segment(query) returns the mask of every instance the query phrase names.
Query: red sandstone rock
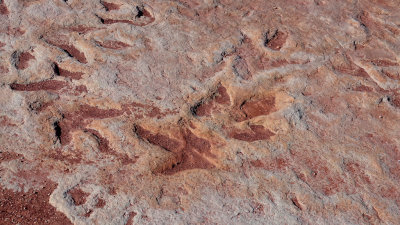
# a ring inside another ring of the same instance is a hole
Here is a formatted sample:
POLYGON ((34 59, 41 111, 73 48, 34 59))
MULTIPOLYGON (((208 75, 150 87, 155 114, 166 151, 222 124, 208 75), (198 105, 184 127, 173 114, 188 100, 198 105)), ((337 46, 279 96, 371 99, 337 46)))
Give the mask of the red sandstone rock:
POLYGON ((1 188, 0 193, 0 213, 1 223, 5 225, 20 224, 48 224, 63 225, 72 224, 68 218, 62 213, 56 210, 53 206, 49 204, 49 196, 56 187, 54 183, 49 182, 40 190, 31 190, 26 193, 22 192, 16 192, 12 190, 1 188))
POLYGON ((37 83, 21 84, 15 84, 17 83, 10 84, 11 89, 18 91, 38 91, 42 90, 49 91, 56 91, 61 89, 66 86, 66 83, 62 81, 52 80, 45 80, 47 81, 35 82, 37 83))
POLYGON ((99 198, 98 200, 97 198, 97 202, 95 206, 97 208, 103 208, 106 204, 106 203, 103 199, 99 198))
POLYGON ((8 15, 9 13, 8 8, 7 10, 7 6, 6 6, 4 1, 3 1, 1 2, 0 3, 0 14, 3 15, 8 15))
POLYGON ((62 40, 58 40, 58 38, 57 37, 53 37, 51 38, 46 41, 52 45, 56 46, 61 49, 65 51, 69 56, 73 57, 78 61, 85 64, 87 63, 87 60, 85 54, 77 49, 74 45, 68 43, 62 40))
POLYGON ((29 61, 33 59, 35 59, 35 57, 28 52, 23 52, 19 55, 18 60, 16 64, 16 68, 22 70, 27 69, 29 65, 29 61))
POLYGON ((80 189, 79 188, 75 188, 73 189, 68 191, 68 193, 71 197, 75 205, 79 206, 80 205, 84 204, 86 202, 86 198, 90 195, 89 194, 84 192, 80 189))
POLYGON ((266 37, 265 46, 270 48, 273 50, 279 50, 282 48, 286 41, 288 34, 279 30, 274 31, 276 32, 268 32, 266 37))
POLYGON ((255 100, 252 99, 248 101, 243 102, 241 105, 241 110, 245 115, 246 119, 250 119, 259 116, 263 115, 267 115, 273 111, 275 104, 275 98, 272 96, 268 96, 267 98, 258 100, 259 99, 255 100))
POLYGON ((275 134, 270 131, 271 130, 266 129, 262 126, 258 125, 251 125, 250 128, 250 130, 246 130, 240 131, 241 130, 231 132, 230 136, 235 139, 237 139, 243 141, 252 142, 260 140, 267 140, 272 136, 275 134))
POLYGON ((66 70, 62 68, 60 68, 60 66, 56 64, 54 64, 54 70, 57 75, 66 77, 77 80, 81 79, 84 74, 85 73, 79 72, 73 72, 66 70))
POLYGON ((121 49, 131 46, 127 44, 119 41, 108 41, 110 40, 102 42, 97 42, 100 46, 104 48, 115 49, 121 49))
POLYGON ((101 1, 101 4, 105 6, 103 7, 105 7, 107 11, 116 10, 120 9, 120 5, 116 4, 111 2, 101 1))
POLYGON ((263 1, 259 0, 196 0, 156 1, 98 0, 94 1, 0 0, 0 224, 284 224, 400 224, 400 77, 399 4, 398 0, 360 1, 292 0, 263 1))

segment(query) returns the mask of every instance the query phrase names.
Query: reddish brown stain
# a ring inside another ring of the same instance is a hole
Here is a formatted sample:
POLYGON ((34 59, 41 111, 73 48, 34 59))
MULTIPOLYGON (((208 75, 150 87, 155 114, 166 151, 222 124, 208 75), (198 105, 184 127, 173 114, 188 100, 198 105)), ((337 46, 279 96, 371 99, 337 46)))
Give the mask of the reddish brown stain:
POLYGON ((5 116, 0 116, 0 125, 6 127, 4 126, 16 127, 17 125, 12 122, 9 117, 5 116))
POLYGON ((77 91, 79 93, 87 93, 88 91, 86 86, 84 85, 80 85, 75 87, 75 91, 77 91))
POLYGON ((346 184, 344 179, 340 173, 329 167, 329 163, 313 152, 304 149, 300 151, 296 150, 292 150, 292 157, 293 161, 292 165, 292 169, 295 173, 297 177, 302 180, 315 190, 320 192, 328 196, 342 191, 347 193, 351 193, 349 188, 346 184), (306 169, 310 172, 306 174, 299 171, 306 169))
POLYGON ((84 53, 81 52, 72 45, 60 45, 59 47, 66 51, 67 52, 75 58, 80 62, 86 64, 87 62, 87 60, 84 54, 84 53))
POLYGON ((212 156, 211 152, 210 154, 211 145, 209 141, 205 139, 198 137, 192 133, 189 129, 186 129, 183 131, 184 139, 186 142, 186 147, 191 149, 195 149, 199 152, 203 154, 205 154, 209 156, 212 156))
POLYGON ((120 5, 113 3, 101 1, 101 4, 105 7, 107 11, 118 10, 120 9, 120 5))
POLYGON ((234 138, 235 139, 243 141, 252 142, 262 140, 269 140, 271 136, 272 136, 276 135, 268 129, 260 125, 251 125, 250 128, 251 130, 234 131, 230 133, 230 137, 234 138))
POLYGON ((17 153, 11 152, 0 152, 0 162, 7 161, 9 161, 17 159, 23 158, 23 155, 17 153))
POLYGON ((358 18, 361 24, 368 28, 369 28, 373 27, 375 23, 374 22, 371 18, 368 12, 366 11, 362 11, 358 16, 358 18))
POLYGON ((96 29, 98 28, 91 27, 87 27, 83 25, 80 25, 76 26, 67 28, 71 31, 77 32, 83 34, 96 29))
POLYGON ((91 129, 86 129, 83 131, 91 133, 96 139, 96 140, 98 143, 98 147, 100 152, 106 153, 110 153, 114 151, 109 147, 109 142, 106 138, 102 137, 98 131, 91 129))
POLYGON ((325 96, 321 96, 316 98, 318 102, 321 106, 323 109, 325 113, 333 113, 338 115, 342 113, 342 110, 344 110, 343 105, 341 105, 341 103, 337 95, 327 96, 326 94, 325 96))
POLYGON ((277 59, 279 60, 275 60, 270 63, 271 66, 274 67, 279 67, 289 64, 289 62, 285 59, 277 59))
POLYGON ((128 218, 126 225, 133 225, 133 221, 134 217, 138 214, 134 212, 130 212, 128 218))
MULTIPOLYGON (((41 186, 46 185, 48 173, 49 172, 45 170, 41 170, 37 168, 33 168, 30 170, 19 170, 13 173, 14 176, 20 178, 28 183, 32 183, 30 184, 41 186)), ((23 158, 18 160, 21 163, 29 163, 31 162, 23 158)), ((20 189, 24 189, 25 188, 25 184, 19 184, 20 189)))
POLYGON ((359 187, 361 185, 367 183, 367 184, 371 184, 372 183, 369 177, 365 172, 365 168, 360 165, 359 163, 353 162, 346 162, 345 164, 345 168, 349 173, 352 177, 355 182, 355 185, 359 187))
POLYGON ((273 50, 277 50, 277 51, 281 49, 286 42, 287 37, 288 37, 287 33, 277 30, 271 37, 267 37, 265 42, 265 46, 268 47, 273 50))
POLYGON ((104 208, 104 207, 106 204, 105 200, 101 199, 103 198, 98 198, 95 206, 97 208, 104 208))
POLYGON ((20 36, 24 34, 25 32, 21 27, 17 27, 15 28, 8 26, 7 29, 7 34, 13 36, 20 36))
POLYGON ((259 51, 257 47, 252 43, 251 39, 246 36, 243 37, 242 45, 238 48, 237 53, 238 51, 238 56, 245 60, 246 60, 246 64, 247 64, 250 71, 254 68, 254 71, 263 70, 269 67, 270 60, 268 56, 265 54, 259 51))
POLYGON ((392 101, 391 100, 392 105, 398 108, 400 108, 400 94, 398 95, 394 95, 392 101))
POLYGON ((230 104, 230 97, 227 92, 226 88, 220 84, 217 89, 217 93, 215 97, 215 101, 219 104, 227 105, 230 104))
POLYGON ((125 104, 123 107, 128 109, 132 109, 134 111, 135 111, 134 109, 136 108, 140 108, 147 109, 151 108, 151 106, 144 104, 136 102, 133 102, 129 104, 125 104))
POLYGON ((0 43, 0 48, 4 47, 6 44, 1 42, 0 43))
POLYGON ((251 161, 250 164, 255 167, 258 168, 264 168, 264 164, 263 161, 259 160, 254 160, 256 161, 251 161))
POLYGON ((109 185, 108 192, 110 195, 116 195, 117 193, 118 188, 115 187, 111 185, 110 187, 109 185))
POLYGON ((80 52, 75 46, 68 44, 62 41, 56 42, 58 41, 48 40, 47 41, 48 43, 62 49, 77 60, 82 63, 86 64, 87 62, 87 60, 84 53, 80 52))
POLYGON ((143 15, 143 17, 152 18, 154 21, 154 19, 148 10, 144 9, 142 9, 143 15))
POLYGON ((286 157, 278 157, 276 158, 263 160, 259 160, 251 161, 251 165, 257 168, 262 168, 266 170, 272 171, 283 172, 288 168, 290 167, 290 162, 288 158, 286 157))
POLYGON ((161 134, 153 134, 150 132, 144 129, 140 126, 136 126, 135 128, 135 132, 142 138, 146 139, 148 141, 152 144, 159 146, 168 151, 175 152, 179 151, 178 150, 181 146, 179 142, 161 134))
POLYGON ((209 162, 204 156, 215 157, 211 152, 211 145, 209 141, 205 139, 198 137, 192 133, 189 129, 183 128, 181 132, 181 136, 179 136, 178 140, 174 140, 164 135, 160 134, 154 134, 144 129, 139 126, 136 126, 136 133, 143 138, 147 140, 152 144, 157 145, 175 154, 175 160, 172 162, 169 161, 164 167, 159 170, 154 172, 170 175, 181 171, 193 169, 205 169, 214 168, 214 165, 209 162), (183 142, 183 146, 179 141, 183 142))
POLYGON ((54 68, 56 72, 59 76, 67 77, 72 79, 77 80, 81 79, 84 74, 85 73, 79 72, 72 72, 62 68, 57 64, 54 64, 54 68))
MULTIPOLYGON (((326 184, 321 185, 321 190, 324 194, 329 196, 342 191, 342 190, 345 186, 346 185, 343 178, 341 177, 333 177, 329 176, 331 177, 326 178, 326 184)), ((347 190, 346 192, 348 192, 347 190)))
POLYGON ((68 154, 65 153, 58 149, 58 150, 47 153, 46 156, 47 157, 51 159, 59 161, 66 162, 69 164, 73 165, 81 163, 83 161, 82 154, 75 151, 68 154))
POLYGON ((133 22, 134 21, 126 20, 121 20, 107 19, 103 19, 103 23, 106 24, 121 23, 126 23, 134 25, 133 22))
POLYGON ((213 108, 214 106, 213 101, 207 100, 205 101, 207 102, 203 102, 198 105, 195 110, 195 114, 198 116, 210 116, 213 108))
POLYGON ((65 225, 72 224, 65 215, 55 209, 49 202, 49 196, 57 186, 55 183, 47 182, 43 189, 37 191, 33 190, 29 190, 28 192, 15 192, 11 190, 0 188, 0 217, 2 221, 1 224, 7 225, 20 224, 24 224, 28 225, 33 224, 65 225))
POLYGON ((182 171, 194 169, 211 169, 216 167, 212 164, 200 154, 192 149, 188 148, 187 150, 185 147, 184 151, 188 151, 181 154, 180 154, 176 163, 170 166, 170 168, 165 169, 161 171, 160 172, 167 175, 171 175, 182 171))
POLYGON ((275 68, 284 66, 291 65, 306 64, 310 62, 309 60, 297 61, 299 60, 293 60, 289 61, 285 59, 276 59, 278 60, 269 61, 269 63, 265 63, 264 65, 269 65, 269 67, 275 68))
POLYGON ((153 118, 157 117, 158 119, 165 115, 166 114, 162 113, 160 109, 156 107, 151 107, 150 111, 146 114, 146 116, 153 118))
POLYGON ((8 68, 4 66, 0 65, 0 74, 4 73, 4 74, 9 72, 8 68))
POLYGON ((54 104, 54 102, 52 101, 45 102, 43 101, 44 102, 38 101, 36 101, 29 104, 29 109, 37 112, 40 112, 44 110, 48 107, 54 104))
POLYGON ((106 24, 121 23, 125 23, 133 25, 137 25, 136 23, 130 20, 119 20, 107 19, 103 19, 103 23, 106 24))
MULTIPOLYGON (((329 196, 338 192, 353 193, 352 186, 347 186, 341 174, 329 167, 328 163, 320 157, 313 154, 307 150, 293 150, 291 155, 282 155, 277 157, 251 161, 250 164, 255 167, 271 171, 281 172, 285 172, 289 169, 295 173, 297 177, 309 185, 313 189, 329 196)), ((357 177, 359 177, 353 180, 360 183, 369 182, 363 171, 363 169, 356 164, 349 164, 344 168, 348 169, 349 173, 357 177)), ((303 207, 301 203, 293 203, 303 207)))
POLYGON ((371 60, 371 64, 372 63, 377 66, 381 66, 385 67, 390 66, 396 66, 400 65, 396 62, 390 61, 391 60, 381 59, 374 59, 376 60, 371 60))
POLYGON ((0 7, 0 14, 3 15, 8 15, 9 13, 8 9, 5 4, 4 0, 2 2, 1 0, 0 7))
POLYGON ((158 108, 152 105, 142 104, 143 103, 132 102, 134 103, 124 104, 122 107, 122 111, 128 113, 126 114, 130 115, 135 112, 135 118, 140 119, 146 116, 154 118, 161 118, 164 116, 171 114, 177 114, 177 111, 168 110, 164 112, 163 112, 158 108), (144 111, 140 114, 136 113, 139 111, 139 112, 144 111))
POLYGON ((264 212, 264 206, 263 204, 258 202, 254 202, 251 207, 253 208, 253 213, 258 214, 263 214, 264 212))
POLYGON ((133 158, 130 157, 126 154, 114 153, 114 154, 120 161, 122 165, 127 165, 136 163, 138 158, 139 158, 138 156, 134 156, 133 158))
POLYGON ((364 77, 366 78, 370 76, 369 75, 363 68, 359 68, 357 69, 352 73, 348 73, 353 75, 355 76, 364 77))
POLYGON ((97 118, 101 119, 108 118, 116 117, 121 115, 124 113, 120 110, 112 109, 100 109, 96 107, 88 105, 81 105, 79 109, 79 114, 84 118, 97 118))
POLYGON ((83 191, 79 188, 74 188, 70 190, 69 189, 68 193, 71 197, 75 205, 78 206, 84 204, 86 202, 86 198, 90 195, 89 194, 83 191))
POLYGON ((136 163, 137 157, 131 158, 128 155, 116 152, 116 151, 109 146, 109 142, 107 139, 100 135, 101 134, 97 131, 92 129, 84 129, 84 131, 89 133, 92 134, 95 138, 98 144, 98 147, 99 151, 103 153, 108 155, 112 155, 116 157, 120 161, 122 165, 132 164, 136 163))
POLYGON ((20 70, 24 70, 24 69, 28 68, 29 64, 30 59, 31 60, 36 58, 28 52, 22 52, 19 56, 18 60, 16 64, 16 68, 20 70))
POLYGON ((62 81, 52 80, 47 80, 45 81, 38 82, 36 83, 22 84, 18 84, 14 83, 15 84, 10 84, 11 89, 18 91, 38 91, 42 90, 49 91, 56 91, 61 89, 67 85, 67 83, 62 81))
POLYGON ((347 64, 335 65, 333 65, 333 68, 338 71, 342 73, 360 77, 367 78, 369 77, 369 74, 362 68, 353 63, 354 62, 349 61, 347 64))
POLYGON ((239 121, 249 119, 251 119, 255 117, 263 115, 267 115, 274 111, 275 109, 275 97, 273 96, 269 96, 263 99, 252 99, 244 102, 241 106, 241 111, 245 114, 245 118, 241 119, 239 119, 239 121))
POLYGON ((174 166, 169 170, 164 171, 164 173, 169 174, 173 174, 182 171, 192 169, 208 169, 216 167, 203 157, 203 155, 207 155, 213 157, 210 151, 211 145, 206 139, 200 138, 195 135, 188 129, 184 129, 182 132, 184 140, 186 145, 180 154, 181 154, 181 160, 174 166))
POLYGON ((90 215, 94 212, 92 211, 94 210, 90 209, 82 216, 86 217, 90 217, 90 215))
MULTIPOLYGON (((359 139, 363 143, 367 143, 372 146, 380 146, 381 149, 384 149, 384 152, 382 160, 383 165, 388 168, 390 178, 399 182, 400 180, 400 151, 398 147, 393 139, 384 135, 381 133, 368 133, 359 139)), ((357 166, 360 167, 358 172, 363 173, 368 176, 366 172, 368 168, 363 162, 357 162, 351 161, 347 163, 351 163, 358 164, 354 166, 357 171, 357 166)), ((373 184, 369 186, 371 188, 376 188, 376 185, 373 184)), ((371 177, 371 182, 374 183, 375 180, 374 177, 371 177)), ((377 190, 376 193, 380 194, 380 190, 377 190)), ((400 198, 399 201, 400 204, 400 198)))
POLYGON ((363 85, 359 85, 361 86, 358 86, 352 89, 355 91, 364 92, 371 92, 374 90, 372 89, 374 88, 363 85))
POLYGON ((97 41, 95 42, 99 45, 104 48, 115 49, 117 50, 122 49, 128 47, 130 47, 130 45, 120 41, 112 41, 108 40, 108 41, 101 42, 97 41))
POLYGON ((399 72, 395 73, 384 70, 383 69, 382 73, 391 79, 398 80, 400 80, 400 74, 399 72))
POLYGON ((218 106, 217 104, 224 105, 229 105, 230 103, 230 97, 226 89, 223 85, 219 84, 216 91, 209 97, 199 102, 196 106, 192 108, 192 110, 196 116, 209 116, 213 113, 211 112, 215 110, 219 107, 218 106))
POLYGON ((395 201, 398 207, 399 205, 400 207, 400 190, 399 192, 397 186, 393 186, 392 184, 386 184, 388 185, 379 186, 381 187, 377 188, 379 190, 376 190, 377 193, 384 198, 390 199, 395 201))
POLYGON ((68 112, 64 113, 64 117, 59 123, 60 129, 61 127, 61 132, 60 141, 63 146, 69 143, 71 139, 70 132, 76 130, 80 129, 84 129, 87 124, 89 119, 102 119, 116 117, 122 115, 124 111, 113 109, 99 109, 99 108, 87 105, 81 105, 76 111, 72 112, 68 112))

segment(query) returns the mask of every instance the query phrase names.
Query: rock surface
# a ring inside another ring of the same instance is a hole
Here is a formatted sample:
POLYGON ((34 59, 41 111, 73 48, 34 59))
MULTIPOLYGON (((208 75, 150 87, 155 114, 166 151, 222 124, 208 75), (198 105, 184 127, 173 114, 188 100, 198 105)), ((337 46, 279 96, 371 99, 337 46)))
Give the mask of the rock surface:
POLYGON ((189 0, 0 0, 0 224, 400 224, 400 2, 396 0, 329 1, 325 0, 189 0))

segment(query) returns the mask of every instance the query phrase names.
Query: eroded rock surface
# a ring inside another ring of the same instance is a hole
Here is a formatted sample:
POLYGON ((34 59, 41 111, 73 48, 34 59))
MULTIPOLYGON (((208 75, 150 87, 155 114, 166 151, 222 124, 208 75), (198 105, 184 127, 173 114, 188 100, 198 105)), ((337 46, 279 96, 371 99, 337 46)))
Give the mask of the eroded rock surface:
POLYGON ((153 0, 147 1, 125 0, 0 0, 0 224, 400 224, 400 2, 396 0, 329 1, 325 0, 246 0, 242 1, 224 0, 153 0))

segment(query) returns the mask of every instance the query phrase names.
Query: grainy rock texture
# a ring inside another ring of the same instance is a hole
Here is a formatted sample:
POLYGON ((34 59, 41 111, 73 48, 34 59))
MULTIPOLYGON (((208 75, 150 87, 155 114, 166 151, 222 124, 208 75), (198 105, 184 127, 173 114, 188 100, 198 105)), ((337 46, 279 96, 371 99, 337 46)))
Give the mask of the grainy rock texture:
POLYGON ((0 224, 287 224, 400 224, 400 4, 399 0, 175 0, 0 0, 0 224))

